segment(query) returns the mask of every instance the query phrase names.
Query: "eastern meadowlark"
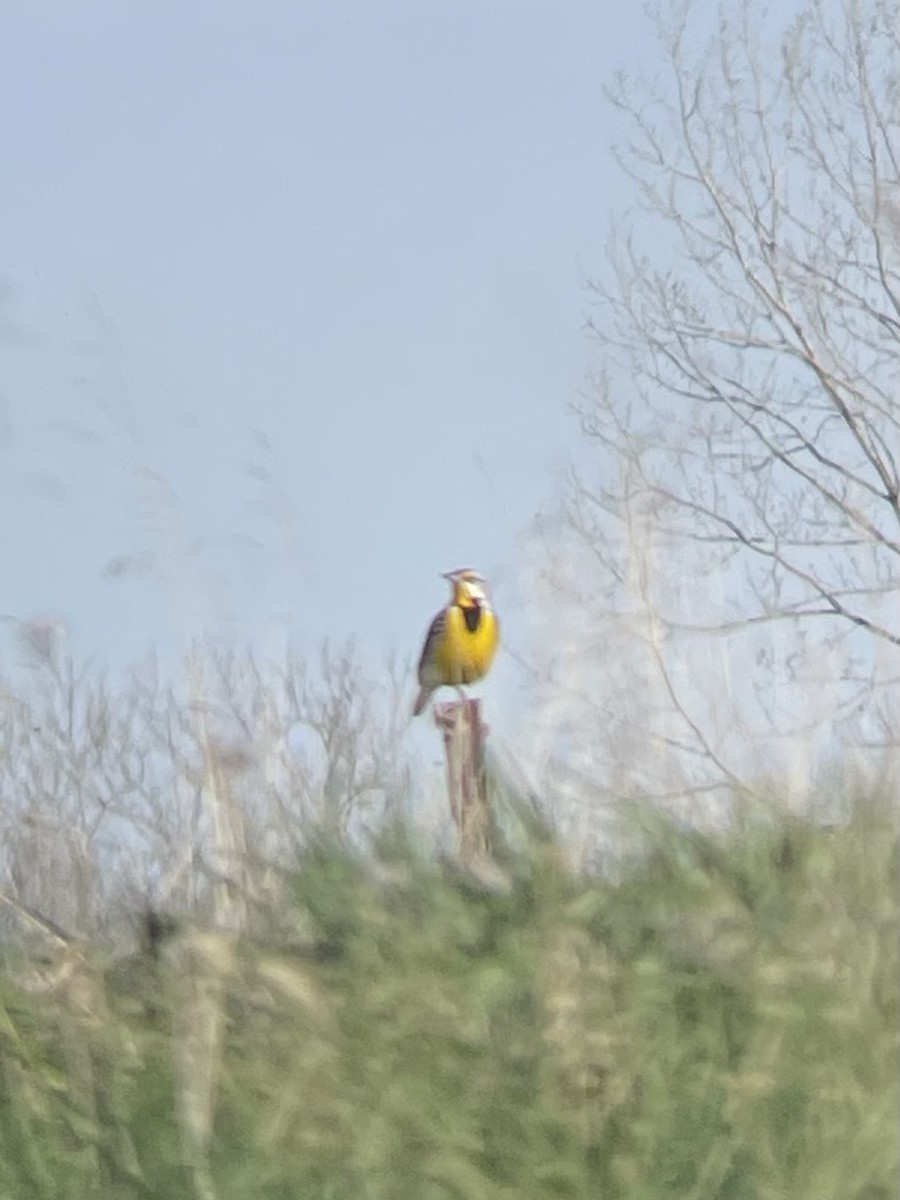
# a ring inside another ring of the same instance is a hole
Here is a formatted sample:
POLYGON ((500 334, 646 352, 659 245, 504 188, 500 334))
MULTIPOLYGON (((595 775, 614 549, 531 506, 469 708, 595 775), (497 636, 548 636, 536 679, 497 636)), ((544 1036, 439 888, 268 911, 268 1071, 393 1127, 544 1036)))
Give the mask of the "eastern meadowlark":
POLYGON ((417 716, 425 709, 433 692, 441 686, 458 686, 482 679, 489 669, 499 641, 499 622, 487 596, 484 578, 471 568, 447 572, 443 577, 449 580, 452 590, 451 602, 433 619, 426 636, 418 668, 419 691, 412 714, 417 716))

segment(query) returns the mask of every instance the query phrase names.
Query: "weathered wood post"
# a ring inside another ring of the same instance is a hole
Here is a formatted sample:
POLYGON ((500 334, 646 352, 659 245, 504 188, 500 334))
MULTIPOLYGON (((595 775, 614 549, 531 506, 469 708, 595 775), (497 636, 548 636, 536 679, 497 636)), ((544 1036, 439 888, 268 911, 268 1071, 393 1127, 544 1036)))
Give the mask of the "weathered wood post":
POLYGON ((471 697, 435 706, 434 721, 443 736, 445 752, 447 784, 451 812, 458 834, 460 860, 466 864, 490 856, 492 850, 491 837, 491 823, 484 766, 484 743, 488 730, 481 720, 480 701, 471 697))

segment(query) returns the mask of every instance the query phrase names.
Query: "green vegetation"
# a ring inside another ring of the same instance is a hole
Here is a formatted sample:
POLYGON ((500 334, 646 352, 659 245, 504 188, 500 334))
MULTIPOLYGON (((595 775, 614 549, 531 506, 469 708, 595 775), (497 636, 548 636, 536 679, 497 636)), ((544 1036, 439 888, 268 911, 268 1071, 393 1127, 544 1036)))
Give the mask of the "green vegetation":
POLYGON ((654 823, 643 848, 611 878, 577 878, 566 870, 553 838, 534 832, 525 849, 501 863, 508 886, 490 889, 417 853, 400 830, 384 835, 365 859, 333 844, 310 849, 268 917, 243 939, 188 928, 174 933, 158 950, 108 962, 90 948, 69 946, 43 961, 8 961, 0 996, 0 1194, 7 1198, 165 1197, 315 1197, 324 1200, 535 1200, 539 1197, 728 1200, 887 1200, 896 1194, 898 1165, 898 1005, 897 824, 889 808, 867 802, 838 830, 770 814, 747 816, 731 834, 714 837, 654 823))

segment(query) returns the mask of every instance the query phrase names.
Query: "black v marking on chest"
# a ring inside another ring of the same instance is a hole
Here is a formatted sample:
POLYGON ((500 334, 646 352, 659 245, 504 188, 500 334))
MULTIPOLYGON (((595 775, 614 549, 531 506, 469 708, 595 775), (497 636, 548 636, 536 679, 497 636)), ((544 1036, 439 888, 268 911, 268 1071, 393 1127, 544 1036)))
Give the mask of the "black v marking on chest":
POLYGON ((470 633, 475 633, 480 623, 482 612, 480 605, 476 605, 471 607, 467 607, 462 610, 466 625, 470 633))

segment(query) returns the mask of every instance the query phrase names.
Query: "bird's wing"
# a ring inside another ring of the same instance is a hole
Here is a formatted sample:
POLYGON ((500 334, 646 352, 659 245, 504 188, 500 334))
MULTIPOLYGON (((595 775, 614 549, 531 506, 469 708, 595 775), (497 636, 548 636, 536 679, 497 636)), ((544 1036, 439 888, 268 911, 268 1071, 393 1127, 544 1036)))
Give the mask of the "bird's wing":
POLYGON ((445 633, 447 621, 447 612, 444 608, 433 619, 426 635, 418 666, 418 676, 420 683, 426 684, 431 681, 425 677, 428 668, 432 666, 436 649, 445 633))

